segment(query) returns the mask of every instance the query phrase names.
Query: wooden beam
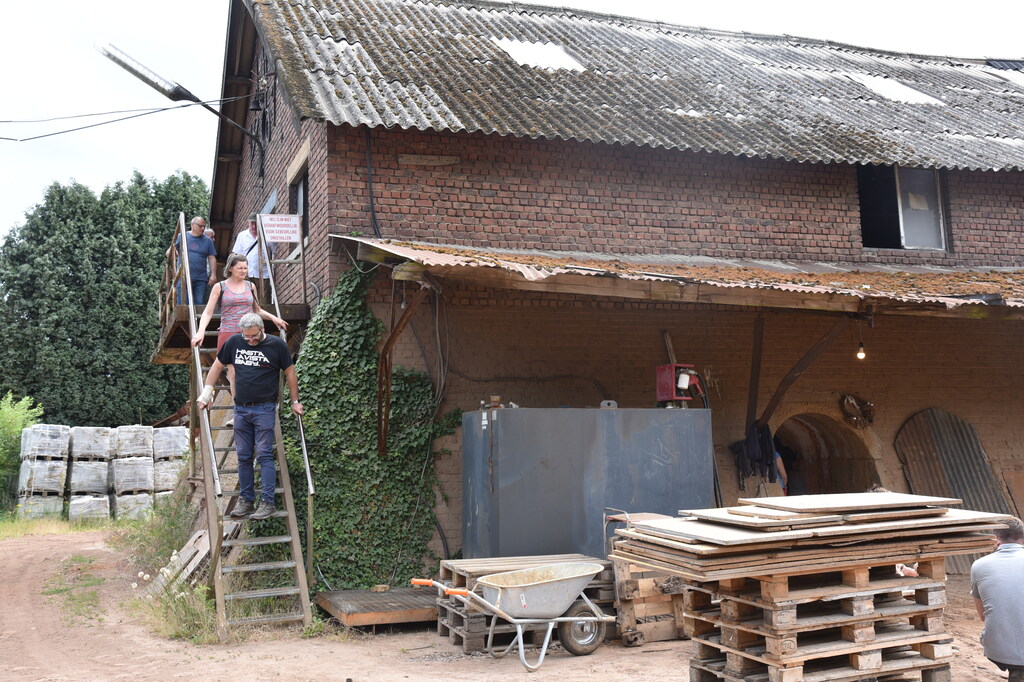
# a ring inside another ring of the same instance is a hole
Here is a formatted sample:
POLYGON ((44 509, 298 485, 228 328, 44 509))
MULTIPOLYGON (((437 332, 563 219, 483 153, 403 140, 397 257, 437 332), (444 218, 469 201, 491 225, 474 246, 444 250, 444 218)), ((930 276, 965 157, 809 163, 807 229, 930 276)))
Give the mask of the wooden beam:
POLYGON ((776 409, 782 401, 787 391, 826 349, 845 331, 852 321, 850 317, 843 315, 815 345, 811 347, 799 361, 793 366, 780 383, 761 416, 759 421, 767 424, 776 409))

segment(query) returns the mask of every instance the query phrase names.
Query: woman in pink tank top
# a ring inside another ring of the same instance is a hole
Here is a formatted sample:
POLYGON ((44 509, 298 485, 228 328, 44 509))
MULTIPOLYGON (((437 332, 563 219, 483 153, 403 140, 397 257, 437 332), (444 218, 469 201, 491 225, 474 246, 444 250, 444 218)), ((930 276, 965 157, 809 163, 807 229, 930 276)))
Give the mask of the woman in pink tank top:
MULTIPOLYGON (((207 329, 219 301, 221 306, 221 320, 218 332, 216 348, 218 352, 226 340, 233 334, 240 332, 239 321, 244 314, 251 312, 257 313, 265 320, 273 323, 281 330, 287 330, 287 323, 282 319, 262 309, 259 304, 252 283, 247 280, 248 266, 246 257, 233 252, 229 257, 224 272, 225 280, 215 283, 209 294, 209 299, 202 315, 197 333, 191 339, 192 346, 200 345, 205 337, 207 329)), ((233 367, 228 365, 228 378, 233 390, 233 367)))

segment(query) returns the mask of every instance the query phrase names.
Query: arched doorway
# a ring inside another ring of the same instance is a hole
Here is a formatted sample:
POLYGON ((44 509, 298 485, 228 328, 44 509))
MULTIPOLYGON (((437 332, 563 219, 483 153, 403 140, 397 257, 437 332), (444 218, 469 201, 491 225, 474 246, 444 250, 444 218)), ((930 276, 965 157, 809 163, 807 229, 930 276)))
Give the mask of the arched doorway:
POLYGON ((776 443, 790 476, 789 495, 862 492, 879 482, 876 463, 861 440, 857 437, 852 429, 826 415, 810 413, 804 413, 789 417, 775 432, 776 443))

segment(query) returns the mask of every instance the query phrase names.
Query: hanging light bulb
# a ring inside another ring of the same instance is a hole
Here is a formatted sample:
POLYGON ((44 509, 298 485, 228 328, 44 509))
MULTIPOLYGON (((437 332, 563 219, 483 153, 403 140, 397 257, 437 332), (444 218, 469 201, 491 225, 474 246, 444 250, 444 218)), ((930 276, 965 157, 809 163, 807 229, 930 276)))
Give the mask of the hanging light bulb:
POLYGON ((862 360, 866 359, 866 355, 863 342, 861 341, 859 344, 858 350, 856 354, 857 359, 862 360))

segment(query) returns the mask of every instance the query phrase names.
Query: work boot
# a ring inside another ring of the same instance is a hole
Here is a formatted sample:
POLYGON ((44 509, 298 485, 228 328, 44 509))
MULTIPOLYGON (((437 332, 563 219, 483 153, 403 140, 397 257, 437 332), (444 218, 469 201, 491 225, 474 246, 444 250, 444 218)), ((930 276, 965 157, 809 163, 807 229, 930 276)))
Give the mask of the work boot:
POLYGON ((241 497, 236 506, 230 514, 230 517, 236 518, 249 517, 255 510, 254 503, 241 497))
POLYGON ((274 503, 265 500, 261 500, 258 509, 248 517, 252 520, 261 520, 269 518, 275 514, 277 510, 274 503))

